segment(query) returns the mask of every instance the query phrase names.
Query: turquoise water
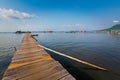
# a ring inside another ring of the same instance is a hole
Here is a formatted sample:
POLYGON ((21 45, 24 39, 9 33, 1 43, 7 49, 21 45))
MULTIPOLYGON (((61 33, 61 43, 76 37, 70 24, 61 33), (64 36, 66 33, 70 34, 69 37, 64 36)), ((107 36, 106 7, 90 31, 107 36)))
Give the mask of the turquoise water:
MULTIPOLYGON (((68 59, 64 59, 69 63, 77 69, 82 71, 86 73, 96 80, 120 80, 120 36, 118 35, 111 35, 103 33, 65 33, 39 33, 39 37, 35 37, 41 45, 42 45, 55 50, 63 53, 74 57, 88 62, 105 68, 109 70, 108 72, 97 70, 94 69, 90 67, 74 61, 68 59)), ((17 47, 19 44, 23 36, 24 35, 16 34, 10 34, 0 33, 0 73, 1 75, 7 66, 13 54, 14 50, 14 49, 10 47, 17 47), (7 51, 8 50, 10 51, 7 51)), ((50 53, 54 58, 60 60, 58 61, 64 62, 64 60, 57 55, 54 55, 54 53, 50 53)), ((77 74, 75 71, 74 74, 77 74)), ((78 76, 80 75, 82 74, 78 74, 78 76)))

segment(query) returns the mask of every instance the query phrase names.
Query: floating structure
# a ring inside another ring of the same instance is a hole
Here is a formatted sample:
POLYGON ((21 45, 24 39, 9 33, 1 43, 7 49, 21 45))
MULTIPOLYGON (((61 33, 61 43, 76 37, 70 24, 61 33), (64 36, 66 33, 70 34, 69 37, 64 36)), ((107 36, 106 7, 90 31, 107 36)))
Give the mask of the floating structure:
POLYGON ((38 42, 36 42, 36 40, 32 38, 33 37, 29 34, 31 33, 26 33, 19 47, 15 52, 11 62, 4 74, 2 80, 75 80, 75 78, 70 74, 69 73, 60 63, 52 58, 43 48, 39 46, 38 42))
POLYGON ((38 34, 32 34, 34 35, 30 35, 33 36, 38 36, 38 34))

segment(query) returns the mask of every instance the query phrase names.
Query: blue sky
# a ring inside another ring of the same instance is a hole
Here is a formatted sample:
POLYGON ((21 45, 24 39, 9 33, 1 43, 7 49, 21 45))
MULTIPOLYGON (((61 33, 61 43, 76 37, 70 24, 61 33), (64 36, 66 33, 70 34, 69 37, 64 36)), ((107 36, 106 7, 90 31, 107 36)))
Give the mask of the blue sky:
POLYGON ((119 23, 120 17, 120 4, 119 6, 120 0, 0 0, 0 31, 4 32, 5 31, 10 31, 8 32, 19 30, 33 31, 52 30, 62 31, 77 30, 95 30, 107 28, 119 23))

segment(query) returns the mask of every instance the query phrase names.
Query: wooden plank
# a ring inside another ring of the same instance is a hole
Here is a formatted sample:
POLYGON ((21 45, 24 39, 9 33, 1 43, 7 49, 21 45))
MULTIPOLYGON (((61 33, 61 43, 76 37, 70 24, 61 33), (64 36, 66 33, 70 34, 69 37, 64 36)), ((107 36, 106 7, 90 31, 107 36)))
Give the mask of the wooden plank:
POLYGON ((36 40, 33 39, 29 33, 26 33, 19 47, 15 52, 11 62, 4 74, 3 79, 4 80, 19 80, 17 79, 22 80, 57 80, 61 79, 66 80, 64 79, 69 80, 75 80, 75 78, 69 74, 70 73, 66 70, 64 68, 59 62, 54 60, 42 47, 38 46, 39 45, 36 41, 36 40))
MULTIPOLYGON (((9 76, 15 78, 13 79, 18 79, 26 77, 31 77, 29 76, 38 75, 36 74, 41 73, 47 71, 47 72, 50 70, 48 69, 55 69, 53 68, 55 67, 56 67, 55 65, 54 67, 53 66, 54 64, 57 65, 59 65, 55 62, 51 62, 53 63, 44 64, 43 66, 36 65, 36 66, 29 67, 29 69, 25 69, 27 68, 14 72, 13 72, 10 74, 8 74, 10 75, 6 77, 10 77, 9 76), (51 67, 52 67, 52 68, 49 68, 51 67), (17 74, 14 74, 15 73, 17 74)), ((40 78, 42 75, 39 75, 40 78)), ((28 80, 30 79, 25 79, 28 80)), ((26 66, 27 66, 27 65, 26 64, 26 66)), ((47 73, 47 74, 48 74, 48 73, 47 73)))
POLYGON ((66 75, 68 75, 68 72, 67 71, 63 69, 64 70, 62 70, 58 72, 47 76, 47 77, 40 79, 41 80, 53 80, 51 79, 57 80, 66 75))
POLYGON ((54 74, 64 69, 61 66, 59 66, 59 64, 55 64, 55 65, 53 64, 50 67, 45 66, 46 68, 45 69, 40 69, 41 71, 38 71, 38 72, 29 75, 22 78, 21 78, 22 80, 32 80, 35 79, 35 80, 38 80, 38 79, 43 79, 49 76, 49 75, 54 74), (54 65, 54 66, 53 65, 54 65))
POLYGON ((55 62, 52 60, 49 61, 45 61, 35 62, 31 64, 24 65, 16 68, 9 69, 7 73, 8 74, 3 75, 5 76, 9 76, 13 74, 18 73, 29 68, 29 69, 33 67, 31 66, 39 66, 37 65, 41 66, 47 64, 55 62))
POLYGON ((64 78, 58 79, 59 80, 74 80, 76 79, 71 76, 72 75, 67 75, 67 76, 62 77, 64 78))
POLYGON ((13 55, 18 58, 23 57, 31 57, 37 55, 35 56, 39 55, 43 56, 41 55, 46 55, 47 57, 48 54, 42 50, 38 50, 40 51, 35 51, 30 53, 26 53, 22 54, 24 53, 18 55, 18 54, 13 55))
POLYGON ((44 49, 40 49, 36 50, 29 50, 26 52, 23 51, 19 52, 15 52, 15 54, 30 54, 34 52, 37 52, 42 50, 44 49))

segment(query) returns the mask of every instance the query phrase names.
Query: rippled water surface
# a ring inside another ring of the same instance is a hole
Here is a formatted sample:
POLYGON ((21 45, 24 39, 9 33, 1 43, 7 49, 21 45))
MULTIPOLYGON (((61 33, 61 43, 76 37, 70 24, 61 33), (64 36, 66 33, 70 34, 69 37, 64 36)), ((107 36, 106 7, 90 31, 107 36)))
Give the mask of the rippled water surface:
MULTIPOLYGON (((37 33, 40 35, 37 37, 35 37, 41 45, 42 45, 55 50, 63 53, 74 57, 88 62, 94 64, 98 66, 100 66, 109 70, 108 72, 104 71, 96 70, 90 67, 74 61, 68 59, 75 68, 79 68, 78 69, 83 71, 91 76, 96 80, 120 80, 120 36, 118 35, 111 35, 103 33, 66 33, 37 33)), ((0 69, 0 73, 4 72, 3 71, 2 68, 7 66, 10 59, 12 57, 13 51, 5 52, 3 48, 17 47, 19 44, 23 36, 24 35, 14 34, 10 34, 0 33, 0 69)), ((56 57, 57 59, 57 56, 56 57)))

